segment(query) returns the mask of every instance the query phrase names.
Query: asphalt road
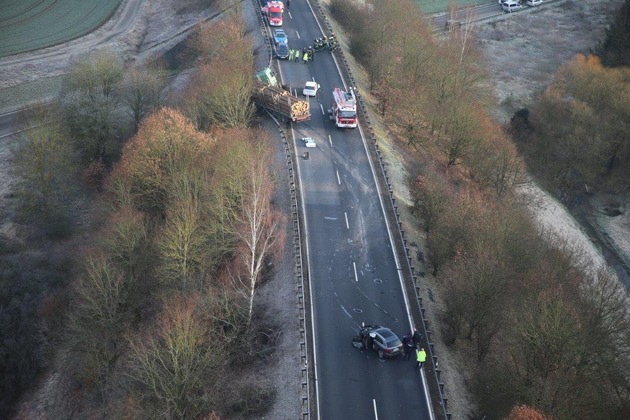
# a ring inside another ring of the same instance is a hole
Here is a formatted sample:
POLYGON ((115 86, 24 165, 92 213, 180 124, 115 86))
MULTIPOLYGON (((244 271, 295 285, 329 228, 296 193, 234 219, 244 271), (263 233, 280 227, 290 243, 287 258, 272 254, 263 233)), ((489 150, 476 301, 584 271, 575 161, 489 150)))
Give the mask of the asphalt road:
MULTIPOLYGON (((337 129, 327 115, 334 87, 344 87, 331 52, 318 52, 310 63, 280 61, 280 75, 284 83, 301 92, 302 83, 314 78, 321 86, 318 96, 310 99, 312 117, 310 121, 293 125, 298 160, 298 166, 306 225, 306 238, 314 320, 315 348, 319 419, 420 419, 431 418, 422 377, 414 361, 380 360, 375 352, 356 350, 351 344, 351 338, 362 322, 387 326, 400 336, 411 330, 405 300, 376 185, 360 129, 337 129), (300 137, 314 137, 318 148, 305 148, 300 137), (307 150, 310 156, 308 160, 301 157, 307 150)), ((300 49, 309 45, 313 38, 323 35, 305 0, 294 0, 285 16, 283 28, 288 34, 290 47, 300 49)))

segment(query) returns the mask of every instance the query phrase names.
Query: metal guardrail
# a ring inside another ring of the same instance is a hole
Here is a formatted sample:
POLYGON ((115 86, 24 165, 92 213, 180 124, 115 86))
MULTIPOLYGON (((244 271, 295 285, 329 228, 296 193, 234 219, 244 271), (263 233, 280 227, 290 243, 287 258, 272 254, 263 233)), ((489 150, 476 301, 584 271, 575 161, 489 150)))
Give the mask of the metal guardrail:
MULTIPOLYGON (((435 382, 432 387, 438 404, 441 408, 445 419, 450 420, 451 416, 447 407, 448 400, 445 394, 445 385, 441 379, 441 371, 438 367, 438 361, 435 351, 434 344, 431 340, 431 332, 428 321, 425 316, 425 310, 419 293, 420 287, 418 283, 418 277, 423 277, 424 273, 416 275, 407 241, 394 196, 392 184, 390 183, 386 168, 379 149, 377 140, 364 103, 359 91, 354 90, 359 104, 359 117, 362 126, 367 127, 369 134, 370 146, 368 151, 370 160, 378 162, 380 170, 377 174, 378 182, 385 186, 387 191, 386 195, 388 207, 386 216, 394 221, 396 226, 394 234, 399 237, 395 242, 397 252, 404 257, 406 268, 405 276, 407 288, 412 284, 413 292, 417 304, 415 308, 409 302, 415 318, 419 317, 421 324, 420 330, 426 338, 430 364, 435 382)), ((338 48, 333 54, 344 64, 342 70, 345 74, 347 80, 351 81, 353 87, 356 87, 356 83, 342 49, 338 48)), ((316 16, 324 25, 330 33, 334 32, 322 7, 318 0, 310 0, 317 8, 316 16)))
MULTIPOLYGON (((309 420, 312 412, 310 378, 311 374, 309 370, 312 365, 309 361, 309 350, 307 328, 308 323, 306 305, 308 301, 307 290, 304 283, 306 267, 303 263, 301 224, 299 205, 298 183, 296 182, 294 158, 293 150, 282 124, 271 112, 267 111, 276 124, 284 145, 286 163, 289 177, 289 188, 291 204, 291 213, 295 267, 296 295, 297 299, 299 338, 301 367, 300 365, 301 377, 300 397, 301 401, 301 415, 303 420, 309 420)), ((268 66, 273 67, 273 55, 271 43, 261 11, 259 0, 252 0, 254 4, 261 30, 268 52, 268 66)))

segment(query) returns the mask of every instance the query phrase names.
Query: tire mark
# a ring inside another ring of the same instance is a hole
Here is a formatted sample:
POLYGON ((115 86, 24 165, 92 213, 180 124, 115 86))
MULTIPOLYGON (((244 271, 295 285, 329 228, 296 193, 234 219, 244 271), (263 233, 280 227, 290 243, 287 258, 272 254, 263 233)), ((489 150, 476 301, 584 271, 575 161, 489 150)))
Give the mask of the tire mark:
POLYGON ((4 27, 3 26, 2 24, 23 15, 36 8, 42 3, 43 3, 48 0, 39 0, 38 2, 34 3, 33 3, 26 9, 15 15, 9 16, 4 19, 0 19, 0 28, 4 27))
MULTIPOLYGON (((42 9, 38 12, 32 15, 26 16, 20 20, 15 21, 17 22, 12 22, 6 25, 0 27, 2 29, 8 28, 27 22, 32 21, 44 14, 48 13, 60 0, 53 0, 50 4, 42 9)), ((37 6, 46 1, 42 0, 37 4, 37 6)), ((23 13, 15 18, 22 16, 25 14, 23 13)), ((32 10, 34 8, 28 10, 32 10)))
MULTIPOLYGON (((20 54, 65 43, 79 38, 96 30, 109 21, 120 7, 122 0, 116 0, 111 4, 112 9, 109 13, 103 14, 102 18, 94 22, 88 27, 82 27, 81 22, 89 21, 88 17, 96 15, 103 1, 92 1, 90 9, 84 10, 80 16, 75 16, 75 20, 66 22, 65 27, 71 28, 78 26, 74 31, 66 31, 65 35, 54 37, 49 34, 45 34, 39 37, 35 36, 27 37, 32 46, 24 48, 19 48, 21 44, 18 40, 14 40, 14 44, 5 44, 4 53, 0 53, 0 58, 10 57, 12 55, 20 54), (50 42, 41 42, 47 39, 51 39, 50 42)), ((73 16, 73 9, 64 9, 65 4, 59 0, 54 0, 42 9, 18 22, 12 22, 10 25, 0 26, 0 30, 20 23, 30 23, 33 27, 33 22, 37 23, 37 19, 55 9, 63 11, 63 14, 57 13, 56 17, 73 16)), ((48 0, 41 0, 35 5, 29 8, 29 11, 38 6, 48 0)))

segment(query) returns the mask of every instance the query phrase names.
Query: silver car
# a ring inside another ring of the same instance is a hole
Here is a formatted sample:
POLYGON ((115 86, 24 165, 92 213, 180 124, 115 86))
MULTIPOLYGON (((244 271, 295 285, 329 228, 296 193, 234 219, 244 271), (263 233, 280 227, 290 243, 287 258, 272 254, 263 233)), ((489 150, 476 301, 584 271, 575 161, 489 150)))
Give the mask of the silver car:
POLYGON ((378 325, 367 325, 362 327, 360 331, 353 337, 353 342, 362 343, 362 348, 371 349, 378 353, 379 359, 396 357, 402 354, 403 344, 396 334, 389 329, 378 325))

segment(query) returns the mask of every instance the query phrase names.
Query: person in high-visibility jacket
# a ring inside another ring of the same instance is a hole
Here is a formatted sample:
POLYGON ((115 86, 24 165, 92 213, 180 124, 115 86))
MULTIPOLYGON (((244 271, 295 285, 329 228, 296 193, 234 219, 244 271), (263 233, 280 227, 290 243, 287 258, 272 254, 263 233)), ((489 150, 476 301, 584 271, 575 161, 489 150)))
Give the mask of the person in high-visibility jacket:
POLYGON ((424 363, 426 360, 426 353, 424 349, 423 348, 419 348, 421 349, 417 352, 417 367, 418 367, 422 368, 424 363))

